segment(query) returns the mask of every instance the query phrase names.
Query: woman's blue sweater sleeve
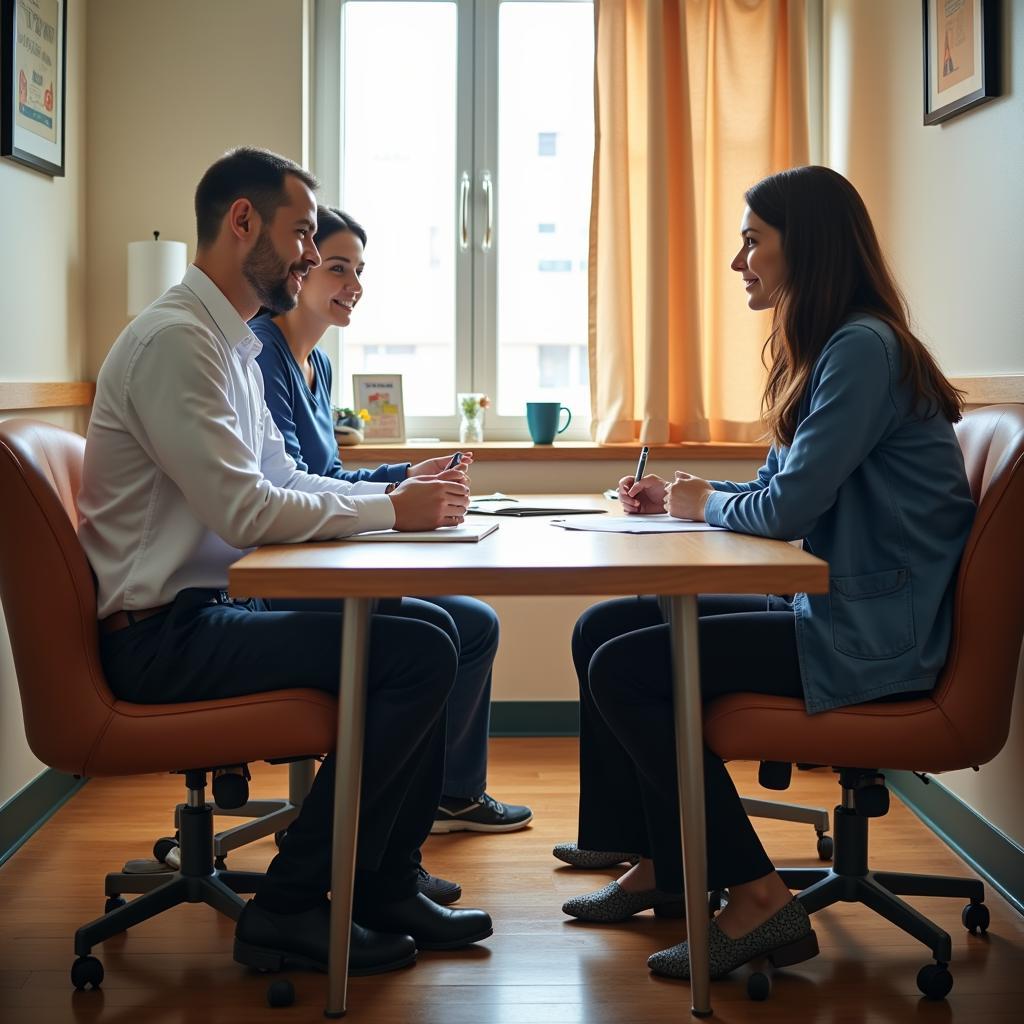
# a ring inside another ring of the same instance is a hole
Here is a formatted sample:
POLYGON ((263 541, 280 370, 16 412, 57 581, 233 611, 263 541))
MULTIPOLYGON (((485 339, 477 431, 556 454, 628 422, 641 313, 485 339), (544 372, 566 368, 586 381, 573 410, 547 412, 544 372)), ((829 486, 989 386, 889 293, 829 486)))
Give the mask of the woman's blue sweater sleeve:
POLYGON ((869 327, 856 323, 842 327, 829 343, 816 365, 811 384, 809 411, 800 422, 781 469, 771 476, 766 486, 734 494, 716 489, 707 499, 704 518, 711 524, 740 532, 787 540, 802 538, 810 532, 821 515, 835 503, 837 491, 899 419, 894 390, 899 368, 892 365, 890 351, 879 334, 869 327))

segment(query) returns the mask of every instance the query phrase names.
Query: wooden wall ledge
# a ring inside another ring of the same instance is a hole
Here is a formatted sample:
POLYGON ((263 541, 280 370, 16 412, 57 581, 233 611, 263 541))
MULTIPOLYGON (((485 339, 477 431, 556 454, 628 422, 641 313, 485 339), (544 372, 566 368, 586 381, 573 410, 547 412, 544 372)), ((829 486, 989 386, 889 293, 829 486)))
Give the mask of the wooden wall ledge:
POLYGON ((95 383, 90 381, 55 382, 51 383, 27 382, 0 382, 0 411, 27 410, 46 408, 62 408, 87 407, 91 405, 95 394, 95 383))
MULTIPOLYGON (((555 442, 551 445, 535 445, 527 441, 495 441, 462 445, 452 441, 397 444, 364 443, 356 446, 342 446, 339 451, 345 464, 372 464, 414 462, 451 453, 461 447, 474 452, 481 461, 520 461, 541 462, 556 461, 621 462, 636 461, 641 446, 637 443, 600 445, 594 442, 578 441, 555 442)), ((650 446, 650 461, 666 460, 677 461, 688 459, 743 460, 763 460, 767 451, 767 444, 711 443, 690 442, 650 446)))

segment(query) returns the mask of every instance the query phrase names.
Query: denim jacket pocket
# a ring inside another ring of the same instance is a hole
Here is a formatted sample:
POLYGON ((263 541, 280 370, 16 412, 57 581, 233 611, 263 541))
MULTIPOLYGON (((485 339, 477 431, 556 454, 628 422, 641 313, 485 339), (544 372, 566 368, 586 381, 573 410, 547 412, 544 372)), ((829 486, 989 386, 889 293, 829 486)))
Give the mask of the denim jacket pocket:
POLYGON ((860 575, 830 578, 830 602, 834 648, 841 653, 861 659, 885 659, 898 656, 915 645, 910 571, 904 568, 860 575))

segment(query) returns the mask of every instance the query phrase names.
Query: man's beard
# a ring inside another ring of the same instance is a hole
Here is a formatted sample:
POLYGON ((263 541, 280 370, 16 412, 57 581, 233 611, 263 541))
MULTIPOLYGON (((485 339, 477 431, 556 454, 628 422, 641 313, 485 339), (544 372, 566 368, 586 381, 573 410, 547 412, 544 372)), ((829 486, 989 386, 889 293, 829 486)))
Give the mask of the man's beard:
POLYGON ((243 275, 253 288, 262 306, 276 313, 282 313, 292 310, 297 304, 297 295, 292 295, 287 287, 288 277, 293 268, 285 265, 276 252, 269 236, 268 230, 264 227, 261 231, 257 242, 245 259, 242 269, 243 275))

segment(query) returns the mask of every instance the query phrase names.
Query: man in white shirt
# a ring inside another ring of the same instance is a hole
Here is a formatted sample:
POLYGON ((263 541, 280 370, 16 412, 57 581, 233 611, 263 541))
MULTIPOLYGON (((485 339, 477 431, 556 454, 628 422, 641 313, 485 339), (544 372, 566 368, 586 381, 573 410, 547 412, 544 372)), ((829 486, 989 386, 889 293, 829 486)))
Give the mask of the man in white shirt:
MULTIPOLYGON (((289 687, 313 686, 335 692, 340 651, 340 621, 338 613, 286 610, 262 600, 232 601, 225 592, 228 566, 247 549, 261 544, 337 538, 372 529, 426 530, 462 522, 468 500, 467 477, 460 469, 394 484, 341 481, 302 473, 291 459, 263 399, 263 381, 255 359, 261 345, 245 324, 261 305, 281 312, 294 306, 306 272, 321 261, 313 241, 316 226, 315 180, 300 167, 268 151, 244 148, 229 152, 206 171, 196 191, 197 254, 184 279, 137 317, 116 340, 101 369, 87 440, 81 493, 81 540, 97 578, 102 660, 111 687, 122 699, 154 703, 208 699, 289 687)), ((417 948, 458 948, 491 935, 491 920, 484 911, 443 909, 417 892, 419 847, 429 832, 442 787, 446 701, 454 681, 457 653, 448 634, 427 622, 378 614, 372 624, 363 786, 350 969, 355 973, 374 973, 411 963, 417 948)), ((271 960, 324 967, 327 958, 333 766, 329 757, 236 931, 235 959, 256 966, 271 960)))

